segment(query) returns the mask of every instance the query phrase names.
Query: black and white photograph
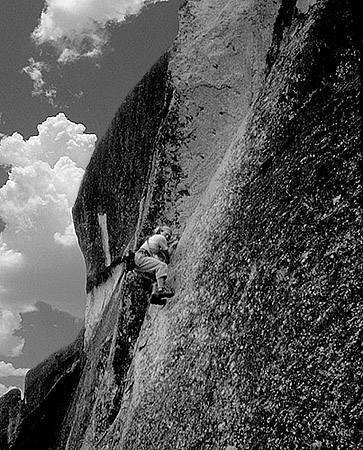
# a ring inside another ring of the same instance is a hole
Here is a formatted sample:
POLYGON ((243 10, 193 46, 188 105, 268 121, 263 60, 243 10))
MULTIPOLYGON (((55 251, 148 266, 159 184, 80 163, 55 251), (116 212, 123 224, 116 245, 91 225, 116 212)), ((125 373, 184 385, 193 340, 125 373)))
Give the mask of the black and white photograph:
POLYGON ((361 92, 362 0, 0 0, 0 450, 363 450, 363 242, 362 187, 363 181, 361 92))

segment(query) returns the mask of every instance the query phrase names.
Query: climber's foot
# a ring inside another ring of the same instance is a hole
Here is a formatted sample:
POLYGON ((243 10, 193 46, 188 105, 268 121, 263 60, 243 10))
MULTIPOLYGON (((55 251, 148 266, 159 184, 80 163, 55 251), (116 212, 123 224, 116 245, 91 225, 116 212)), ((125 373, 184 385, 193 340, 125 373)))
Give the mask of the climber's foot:
POLYGON ((152 294, 150 297, 150 304, 160 305, 164 306, 166 303, 166 298, 162 298, 155 294, 152 294))
POLYGON ((174 291, 170 289, 162 288, 163 289, 158 289, 155 294, 161 298, 169 298, 174 296, 174 291))
POLYGON ((164 288, 165 289, 158 290, 152 293, 150 297, 150 303, 152 304, 165 305, 166 301, 166 299, 172 297, 174 294, 174 292, 170 290, 168 290, 164 288))

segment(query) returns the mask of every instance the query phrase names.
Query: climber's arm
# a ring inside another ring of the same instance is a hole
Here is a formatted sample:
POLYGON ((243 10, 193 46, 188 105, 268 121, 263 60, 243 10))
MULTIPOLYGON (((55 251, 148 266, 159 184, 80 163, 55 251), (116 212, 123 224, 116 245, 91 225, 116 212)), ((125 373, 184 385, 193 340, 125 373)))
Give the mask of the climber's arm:
POLYGON ((176 239, 174 241, 169 244, 168 248, 169 260, 175 251, 179 241, 180 240, 176 239))
POLYGON ((162 239, 160 239, 159 244, 159 252, 158 252, 162 260, 169 264, 171 256, 172 256, 178 243, 177 239, 172 242, 168 245, 168 244, 166 240, 162 235, 162 239))
POLYGON ((170 261, 170 257, 169 250, 162 250, 160 251, 161 259, 167 264, 169 264, 170 261))

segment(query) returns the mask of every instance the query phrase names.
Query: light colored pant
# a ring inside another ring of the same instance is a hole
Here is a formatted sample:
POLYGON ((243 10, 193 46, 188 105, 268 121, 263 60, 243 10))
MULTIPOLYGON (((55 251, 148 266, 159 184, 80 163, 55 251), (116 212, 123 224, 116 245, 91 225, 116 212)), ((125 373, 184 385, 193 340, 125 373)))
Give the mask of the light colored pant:
POLYGON ((156 258, 147 256, 144 254, 136 251, 135 258, 136 270, 147 273, 154 274, 159 288, 164 287, 165 281, 167 277, 168 273, 168 267, 166 263, 156 258))

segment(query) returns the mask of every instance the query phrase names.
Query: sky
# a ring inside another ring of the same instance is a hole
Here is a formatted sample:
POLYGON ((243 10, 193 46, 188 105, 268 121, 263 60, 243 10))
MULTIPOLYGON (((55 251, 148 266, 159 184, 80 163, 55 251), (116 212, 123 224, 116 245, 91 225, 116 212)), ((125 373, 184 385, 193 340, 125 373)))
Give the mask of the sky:
POLYGON ((83 174, 97 142, 102 136, 120 104, 127 94, 152 65, 170 46, 177 32, 177 12, 181 0, 32 0, 0 0, 0 57, 2 62, 0 69, 0 396, 13 386, 22 386, 26 372, 56 350, 72 342, 81 328, 85 302, 84 282, 85 276, 84 262, 78 246, 71 218, 71 212, 83 174))

